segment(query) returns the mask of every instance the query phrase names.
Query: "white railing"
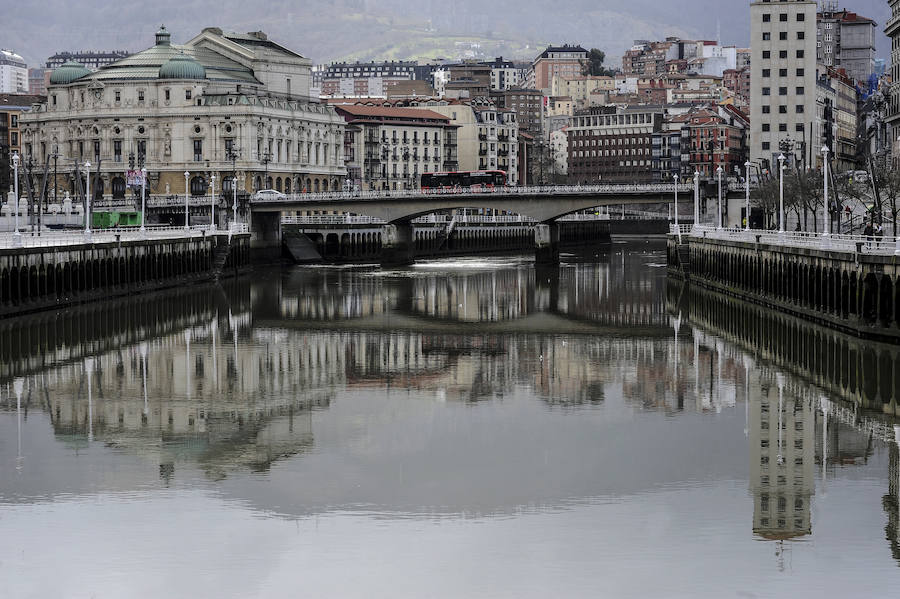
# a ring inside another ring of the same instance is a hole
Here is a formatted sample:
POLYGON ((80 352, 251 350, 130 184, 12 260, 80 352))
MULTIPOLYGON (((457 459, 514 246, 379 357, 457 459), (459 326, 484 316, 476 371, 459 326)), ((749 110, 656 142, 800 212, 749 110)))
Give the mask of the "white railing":
MULTIPOLYGON (((430 214, 412 220, 413 225, 424 225, 431 224, 442 225, 453 223, 455 227, 464 226, 470 224, 495 225, 514 225, 531 226, 535 224, 535 220, 527 216, 517 215, 430 214)), ((282 225, 316 226, 341 225, 384 226, 386 221, 375 217, 356 215, 310 215, 306 216, 284 216, 281 220, 282 225)), ((605 221, 610 220, 610 216, 606 214, 572 214, 561 217, 558 221, 571 222, 582 222, 605 221)))
POLYGON ((776 246, 809 248, 833 251, 856 252, 867 254, 894 255, 898 250, 898 238, 891 236, 882 237, 844 234, 831 234, 827 236, 821 233, 804 232, 800 231, 784 232, 756 229, 718 228, 710 226, 690 226, 689 231, 692 237, 752 243, 763 243, 776 246))
MULTIPOLYGON (((84 230, 44 231, 40 233, 23 232, 18 235, 11 233, 0 235, 0 249, 39 247, 51 247, 126 241, 153 240, 171 240, 197 238, 219 233, 225 233, 225 231, 212 231, 209 225, 195 225, 186 230, 183 226, 158 226, 148 227, 143 231, 136 227, 122 228, 113 230, 107 229, 92 230, 88 235, 84 230)), ((238 223, 229 230, 233 233, 247 233, 250 227, 243 223, 238 223)))
MULTIPOLYGON (((624 184, 620 185, 575 185, 525 186, 482 188, 449 188, 427 189, 353 191, 307 193, 303 194, 251 196, 251 203, 292 203, 353 200, 364 201, 391 199, 417 198, 427 196, 469 196, 476 197, 485 195, 498 196, 569 195, 659 194, 674 193, 674 186, 670 184, 624 184)), ((693 191, 693 184, 678 184, 679 194, 693 191)))

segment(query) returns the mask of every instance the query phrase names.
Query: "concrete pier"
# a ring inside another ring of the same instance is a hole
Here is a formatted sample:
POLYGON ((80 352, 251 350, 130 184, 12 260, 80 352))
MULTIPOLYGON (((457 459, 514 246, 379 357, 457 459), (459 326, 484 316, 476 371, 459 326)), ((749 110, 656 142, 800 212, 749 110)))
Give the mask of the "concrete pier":
POLYGON ((250 263, 249 234, 212 234, 208 235, 163 239, 134 239, 126 241, 86 241, 76 244, 31 246, 0 249, 0 316, 28 312, 115 296, 128 295, 148 289, 165 288, 193 281, 208 280, 233 274, 250 263))

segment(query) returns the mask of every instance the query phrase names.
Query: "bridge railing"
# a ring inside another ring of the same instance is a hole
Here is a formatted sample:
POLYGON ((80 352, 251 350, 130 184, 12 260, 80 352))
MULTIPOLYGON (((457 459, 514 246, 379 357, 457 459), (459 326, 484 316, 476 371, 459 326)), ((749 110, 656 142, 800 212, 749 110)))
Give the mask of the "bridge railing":
POLYGON ((798 231, 784 232, 758 229, 718 228, 710 226, 690 225, 689 233, 693 237, 751 243, 763 243, 777 246, 806 248, 835 251, 882 255, 893 255, 900 252, 899 238, 891 236, 872 236, 845 234, 829 234, 798 231))
MULTIPOLYGON (((582 195, 591 194, 604 195, 657 193, 661 194, 670 193, 674 196, 674 186, 670 184, 628 184, 614 185, 574 185, 524 186, 481 188, 446 188, 424 189, 348 191, 309 193, 304 194, 251 196, 251 203, 292 203, 308 201, 341 201, 354 200, 365 201, 389 199, 418 198, 428 196, 481 196, 486 195, 499 196, 560 195, 582 195)), ((690 184, 678 184, 679 193, 692 192, 694 187, 690 184)))
MULTIPOLYGON (((218 232, 211 230, 209 225, 195 225, 186 230, 183 226, 156 226, 146 227, 143 231, 136 227, 113 229, 101 229, 93 230, 88 234, 84 230, 48 231, 37 232, 7 233, 0 236, 0 249, 65 246, 89 243, 112 243, 120 241, 159 240, 172 240, 203 237, 218 232)), ((246 233, 249 229, 245 223, 238 223, 237 230, 231 229, 235 232, 246 233)))

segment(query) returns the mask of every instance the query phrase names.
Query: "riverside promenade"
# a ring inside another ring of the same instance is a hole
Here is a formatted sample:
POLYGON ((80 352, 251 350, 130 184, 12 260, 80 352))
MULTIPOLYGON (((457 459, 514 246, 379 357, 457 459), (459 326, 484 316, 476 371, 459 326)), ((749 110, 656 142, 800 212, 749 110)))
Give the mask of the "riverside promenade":
POLYGON ((864 337, 900 340, 900 240, 893 237, 869 238, 857 235, 821 234, 683 225, 672 229, 668 241, 667 261, 670 274, 701 286, 761 304, 864 337))

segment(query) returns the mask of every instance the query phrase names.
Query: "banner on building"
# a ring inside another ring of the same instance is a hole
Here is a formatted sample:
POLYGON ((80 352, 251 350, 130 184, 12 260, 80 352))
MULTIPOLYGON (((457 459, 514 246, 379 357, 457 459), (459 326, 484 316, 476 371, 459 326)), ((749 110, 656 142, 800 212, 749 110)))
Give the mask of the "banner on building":
POLYGON ((139 170, 128 170, 126 176, 126 181, 128 186, 135 186, 140 187, 143 183, 143 173, 139 170))

